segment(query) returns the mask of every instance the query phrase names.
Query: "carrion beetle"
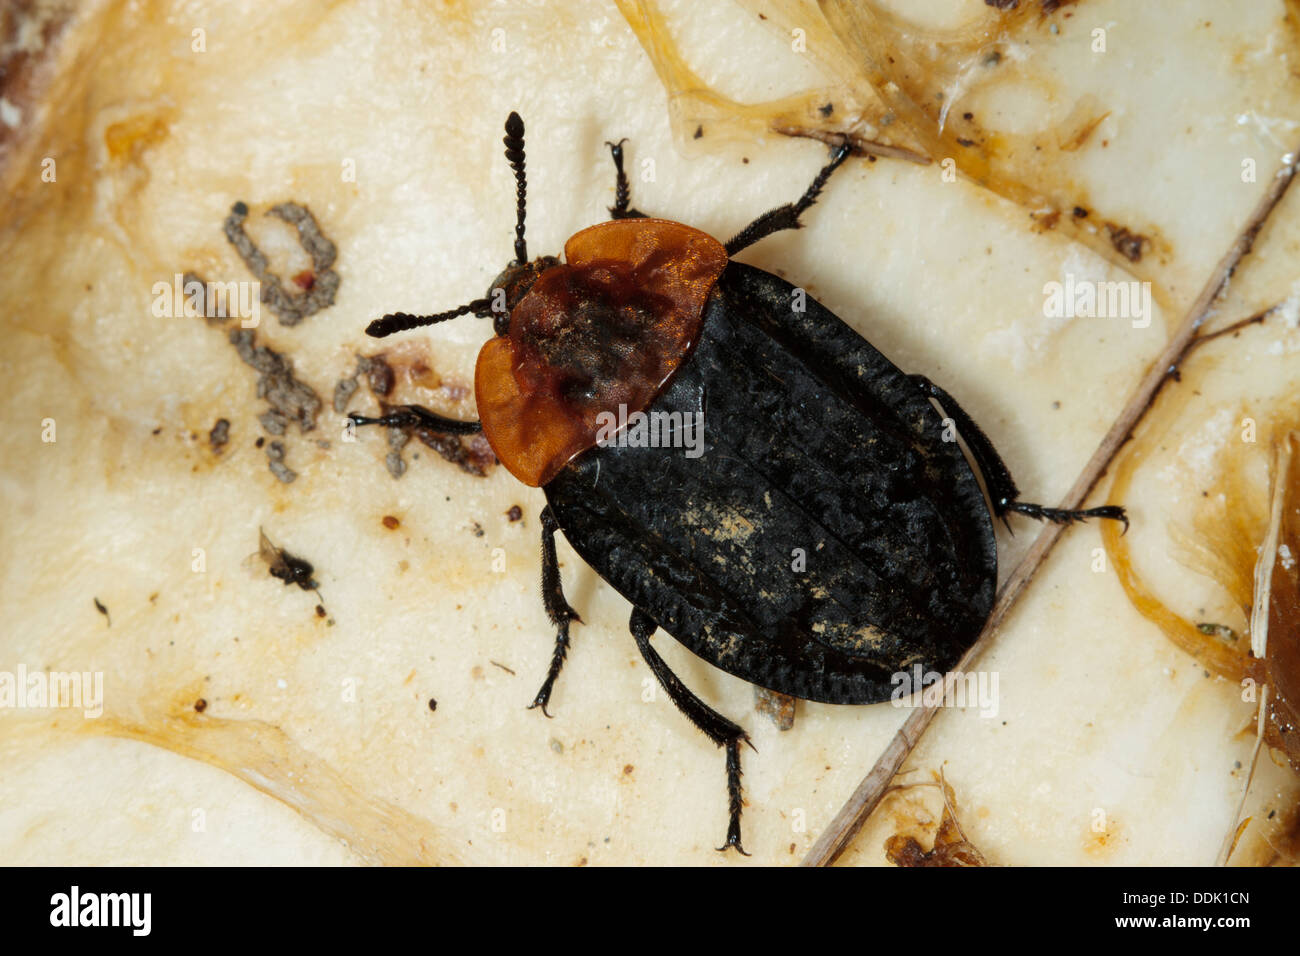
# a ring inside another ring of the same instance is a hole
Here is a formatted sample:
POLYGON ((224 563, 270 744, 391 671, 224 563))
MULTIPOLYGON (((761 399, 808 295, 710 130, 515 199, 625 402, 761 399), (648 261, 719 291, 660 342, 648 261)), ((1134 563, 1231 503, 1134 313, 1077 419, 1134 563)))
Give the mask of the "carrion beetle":
POLYGON ((708 706, 680 681, 650 644, 659 627, 714 666, 774 692, 834 704, 872 704, 891 698, 900 671, 948 671, 977 638, 993 604, 997 567, 992 518, 1019 514, 1063 523, 1094 517, 1128 521, 1120 506, 1067 511, 1021 501, 1010 473, 986 435, 945 391, 922 376, 905 374, 825 307, 771 273, 733 261, 735 254, 774 232, 793 228, 852 149, 842 143, 800 198, 761 215, 726 244, 690 226, 646 216, 632 207, 621 142, 609 144, 617 178, 611 220, 580 231, 566 242, 565 257, 528 258, 524 235, 526 187, 523 121, 513 111, 506 122, 505 151, 518 185, 515 255, 483 298, 435 315, 389 314, 366 327, 378 338, 469 314, 493 318, 495 335, 482 347, 474 375, 480 422, 450 420, 419 406, 399 406, 378 419, 353 413, 353 422, 466 434, 482 430, 502 464, 526 485, 543 488, 541 598, 557 634, 549 670, 531 706, 545 710, 569 648, 571 622, 581 620, 562 594, 554 537, 561 530, 577 554, 633 605, 630 630, 647 665, 679 710, 724 751, 730 816, 724 849, 741 846, 740 727, 708 706), (607 427, 614 414, 624 427, 636 413, 656 413, 672 441, 640 442, 607 427), (682 439, 707 411, 707 428, 693 448, 682 439), (956 441, 953 428, 967 444, 974 469, 956 441))

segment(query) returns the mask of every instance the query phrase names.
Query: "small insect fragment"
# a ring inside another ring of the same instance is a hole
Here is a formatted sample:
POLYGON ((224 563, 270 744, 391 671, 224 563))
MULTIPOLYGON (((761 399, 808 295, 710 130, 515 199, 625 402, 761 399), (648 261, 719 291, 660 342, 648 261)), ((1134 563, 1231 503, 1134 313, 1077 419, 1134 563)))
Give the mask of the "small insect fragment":
POLYGON ((96 596, 93 600, 95 608, 106 618, 106 626, 111 628, 111 617, 107 608, 96 596))
POLYGON ((286 550, 275 546, 260 528, 259 554, 268 564, 270 574, 288 584, 296 584, 304 590, 314 590, 319 586, 313 578, 314 569, 311 563, 290 553, 286 550))
POLYGON ((506 512, 507 519, 511 522, 516 522, 522 519, 522 509, 517 505, 512 505, 506 512))
POLYGON ((318 589, 318 583, 314 578, 314 568, 311 563, 273 544, 259 527, 260 542, 258 554, 268 567, 270 575, 282 581, 286 586, 294 584, 306 591, 314 591, 320 601, 316 611, 318 616, 324 616, 323 600, 318 589))

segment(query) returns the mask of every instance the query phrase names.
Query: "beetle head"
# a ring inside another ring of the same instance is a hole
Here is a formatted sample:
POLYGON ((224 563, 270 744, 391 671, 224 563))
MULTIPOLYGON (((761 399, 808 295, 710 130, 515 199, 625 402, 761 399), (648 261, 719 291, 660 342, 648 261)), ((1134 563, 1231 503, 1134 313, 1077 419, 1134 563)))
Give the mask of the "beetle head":
POLYGON ((518 302, 526 295, 540 275, 547 269, 560 264, 559 259, 553 256, 542 256, 530 262, 511 261, 493 281, 486 295, 492 313, 495 333, 502 337, 509 333, 510 316, 518 302))
POLYGON ((448 311, 431 315, 414 315, 406 313, 391 313, 370 323, 365 331, 372 337, 383 337, 399 332, 430 325, 471 313, 480 317, 493 316, 495 333, 500 337, 509 333, 510 313, 544 271, 560 262, 554 256, 544 256, 529 262, 525 236, 526 188, 524 138, 524 124, 518 113, 512 111, 506 121, 504 143, 506 157, 514 173, 516 182, 516 222, 513 259, 494 281, 485 296, 448 311))

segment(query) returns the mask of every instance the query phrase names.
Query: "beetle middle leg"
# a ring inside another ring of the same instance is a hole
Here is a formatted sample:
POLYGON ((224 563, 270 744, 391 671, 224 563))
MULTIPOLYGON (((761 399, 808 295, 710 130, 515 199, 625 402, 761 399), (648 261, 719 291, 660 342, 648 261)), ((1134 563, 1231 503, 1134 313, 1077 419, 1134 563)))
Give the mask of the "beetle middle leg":
POLYGON ((757 218, 725 244, 728 255, 732 256, 763 238, 777 231, 801 228, 799 216, 814 203, 831 175, 851 155, 852 147, 844 142, 833 151, 831 160, 825 165, 802 196, 797 201, 770 210, 757 218))
POLYGON ((624 162, 623 143, 626 139, 622 139, 617 142, 605 142, 611 151, 611 155, 616 168, 616 194, 615 205, 608 209, 612 219, 647 218, 645 214, 634 208, 629 208, 630 198, 630 190, 629 181, 624 169, 624 162))
POLYGON ((581 618, 568 604, 564 598, 554 538, 559 526, 548 504, 541 512, 542 534, 542 594, 544 606, 549 619, 556 628, 556 643, 546 678, 529 709, 540 707, 547 717, 551 716, 546 709, 552 693, 554 684, 563 666, 569 645, 569 621, 581 622, 581 618))
POLYGON ((743 855, 748 856, 741 843, 740 823, 742 807, 741 773, 739 747, 741 743, 750 744, 748 735, 737 725, 712 709, 684 685, 657 653, 650 644, 650 638, 659 625, 639 609, 634 609, 630 623, 630 630, 645 661, 676 707, 700 730, 718 746, 726 748, 726 768, 729 805, 729 822, 726 840, 720 851, 733 847, 743 855))
POLYGON ((1000 517, 1010 530, 1007 514, 1016 512, 1032 518, 1067 524, 1093 517, 1123 521, 1126 531, 1130 522, 1122 506, 1108 505, 1085 509, 1061 509, 1018 500, 1019 492, 1006 465, 987 436, 949 393, 922 375, 910 375, 911 380, 916 383, 927 396, 936 399, 954 422, 984 478, 995 516, 1000 517))

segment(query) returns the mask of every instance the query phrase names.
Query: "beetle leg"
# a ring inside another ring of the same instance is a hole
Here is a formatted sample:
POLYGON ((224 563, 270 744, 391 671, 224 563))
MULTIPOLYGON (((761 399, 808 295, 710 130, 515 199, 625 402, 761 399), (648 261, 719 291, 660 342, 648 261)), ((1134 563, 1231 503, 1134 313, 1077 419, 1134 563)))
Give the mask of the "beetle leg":
POLYGON ((685 686, 651 646, 650 638, 657 628, 657 623, 639 609, 634 609, 630 623, 630 630, 645 661, 675 706, 700 730, 717 745, 726 747, 726 768, 729 805, 729 822, 726 841, 719 851, 734 847, 743 855, 748 856, 741 843, 740 821, 742 809, 742 795, 739 745, 743 742, 749 744, 749 737, 740 727, 712 709, 685 686))
POLYGON ((474 434, 482 431, 481 422, 446 418, 418 405, 405 405, 392 407, 382 417, 370 417, 351 412, 348 417, 356 425, 381 425, 389 427, 423 427, 432 431, 449 434, 474 434))
POLYGON ((815 202, 820 192, 833 172, 845 161, 852 151, 852 147, 846 142, 837 147, 832 154, 831 160, 825 165, 799 200, 792 204, 787 204, 768 211, 753 221, 725 245, 727 253, 732 256, 763 238, 777 231, 800 228, 799 216, 815 202))
POLYGON ((987 436, 951 395, 923 375, 909 376, 926 395, 937 400, 956 425, 984 479, 995 516, 1000 517, 1010 532, 1007 515, 1011 512, 1060 524, 1068 524, 1094 517, 1123 521, 1126 532, 1130 523, 1122 506, 1107 505, 1086 509, 1059 509, 1018 500, 1019 492, 1007 467, 987 436))
POLYGON ((529 709, 540 707, 547 717, 551 716, 546 709, 556 680, 564 663, 569 645, 569 623, 576 620, 581 624, 581 618, 568 604, 563 594, 554 537, 559 526, 548 504, 541 512, 542 534, 542 596, 546 613, 557 631, 555 648, 546 678, 529 709))
POLYGON ((629 181, 625 173, 623 164, 624 160, 623 143, 627 140, 621 139, 617 143, 609 142, 605 144, 610 148, 612 157, 616 170, 616 196, 615 205, 608 209, 612 219, 641 218, 647 218, 645 214, 634 208, 629 209, 630 197, 629 181))

